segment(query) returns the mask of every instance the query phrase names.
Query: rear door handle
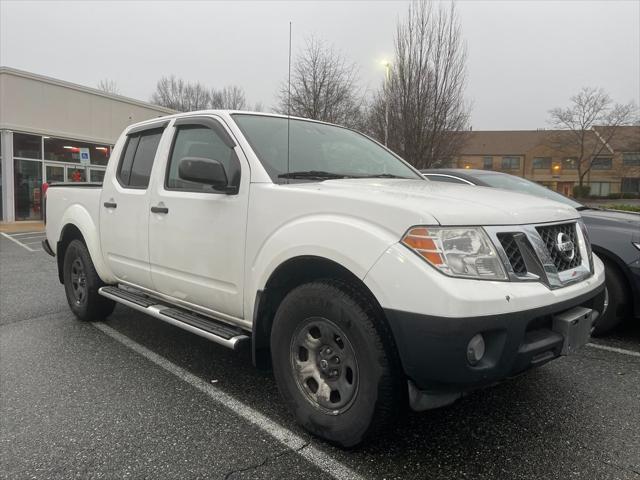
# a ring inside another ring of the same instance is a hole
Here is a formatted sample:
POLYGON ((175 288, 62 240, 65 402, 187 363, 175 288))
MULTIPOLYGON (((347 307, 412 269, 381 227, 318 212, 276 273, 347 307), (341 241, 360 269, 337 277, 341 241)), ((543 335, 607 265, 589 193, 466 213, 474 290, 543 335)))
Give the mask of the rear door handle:
POLYGON ((153 206, 151 208, 151 212, 154 213, 168 214, 169 210, 167 207, 153 206))
POLYGON ((113 209, 117 208, 117 203, 113 202, 104 202, 104 204, 103 204, 105 208, 113 208, 113 209))

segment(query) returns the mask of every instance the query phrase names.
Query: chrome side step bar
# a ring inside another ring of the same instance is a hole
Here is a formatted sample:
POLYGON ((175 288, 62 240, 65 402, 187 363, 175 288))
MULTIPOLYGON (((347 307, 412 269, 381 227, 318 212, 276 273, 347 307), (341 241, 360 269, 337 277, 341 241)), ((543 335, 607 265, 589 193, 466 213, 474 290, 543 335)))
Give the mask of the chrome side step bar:
POLYGON ((233 350, 238 350, 241 345, 250 339, 249 335, 242 330, 205 316, 193 313, 189 311, 163 302, 146 295, 114 286, 107 286, 99 288, 99 294, 114 301, 163 321, 222 345, 233 350))

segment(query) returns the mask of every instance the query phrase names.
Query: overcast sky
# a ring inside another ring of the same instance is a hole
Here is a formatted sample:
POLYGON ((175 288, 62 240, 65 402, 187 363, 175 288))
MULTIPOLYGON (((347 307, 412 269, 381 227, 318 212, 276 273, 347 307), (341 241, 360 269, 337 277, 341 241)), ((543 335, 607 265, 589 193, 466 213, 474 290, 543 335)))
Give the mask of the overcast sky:
MULTIPOLYGON (((0 64, 94 87, 103 78, 115 79, 122 95, 148 101, 159 77, 172 74, 216 88, 235 83, 245 88, 249 102, 262 101, 267 108, 275 103, 275 94, 287 71, 288 22, 292 20, 294 57, 310 34, 328 41, 359 66, 362 88, 376 89, 384 76, 381 60, 392 57, 395 25, 406 13, 408 2, 396 1, 205 2, 151 1, 138 2, 100 1, 39 2, 0 0, 0 64)), ((469 51, 467 96, 473 106, 471 123, 474 129, 533 129, 547 126, 547 110, 562 104, 583 85, 604 87, 617 102, 640 101, 640 1, 462 1, 458 2, 464 37, 469 51)))

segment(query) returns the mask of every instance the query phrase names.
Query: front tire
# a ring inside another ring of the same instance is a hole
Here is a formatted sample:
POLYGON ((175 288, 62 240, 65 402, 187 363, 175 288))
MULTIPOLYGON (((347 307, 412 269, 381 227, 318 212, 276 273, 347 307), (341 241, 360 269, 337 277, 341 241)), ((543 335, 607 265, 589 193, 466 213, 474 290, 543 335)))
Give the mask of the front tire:
POLYGON ((99 295, 98 290, 104 285, 97 273, 85 244, 77 239, 70 242, 65 252, 63 267, 63 275, 66 297, 71 310, 79 320, 88 321, 103 320, 111 314, 115 306, 115 302, 99 295))
POLYGON ((281 395, 299 423, 312 433, 342 447, 352 447, 368 440, 394 423, 406 394, 406 384, 390 332, 371 300, 351 284, 330 280, 304 284, 294 289, 284 298, 275 315, 271 336, 271 348, 274 373, 281 395))
POLYGON ((630 314, 630 306, 628 288, 624 278, 618 268, 606 260, 605 265, 605 277, 608 305, 604 314, 597 319, 592 334, 595 336, 601 336, 609 332, 621 323, 630 314))

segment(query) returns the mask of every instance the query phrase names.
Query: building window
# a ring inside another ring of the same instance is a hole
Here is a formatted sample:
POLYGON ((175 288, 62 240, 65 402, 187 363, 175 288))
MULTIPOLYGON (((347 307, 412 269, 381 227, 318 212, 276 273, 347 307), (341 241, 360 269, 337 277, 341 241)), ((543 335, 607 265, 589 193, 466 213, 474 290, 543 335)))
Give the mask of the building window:
POLYGON ((2 176, 2 130, 0 130, 0 221, 3 220, 3 197, 2 176))
POLYGON ((628 153, 623 153, 623 166, 640 166, 640 152, 630 152, 628 153))
POLYGON ((50 165, 46 165, 45 170, 45 180, 48 184, 64 182, 65 180, 64 170, 64 166, 50 165))
POLYGON ((45 160, 68 162, 97 165, 106 165, 108 161, 111 151, 111 147, 107 145, 96 144, 58 138, 44 137, 44 156, 45 160))
POLYGON ((90 174, 90 182, 103 183, 104 176, 105 174, 105 170, 103 170, 91 169, 90 174))
POLYGON ((14 188, 15 216, 16 220, 38 220, 42 218, 41 205, 42 163, 38 161, 14 159, 14 188))
POLYGON ((518 156, 506 156, 502 157, 502 169, 509 170, 519 169, 520 167, 520 157, 518 156))
POLYGON ((86 169, 82 167, 75 168, 73 167, 67 167, 67 182, 86 182, 86 169))
POLYGON ((551 158, 549 157, 535 157, 533 160, 533 169, 544 169, 549 170, 551 167, 551 158))
POLYGON ((622 178, 621 187, 621 191, 624 193, 640 193, 640 177, 636 177, 634 178, 622 178))
POLYGON ((493 157, 491 156, 485 156, 483 159, 483 169, 490 170, 494 169, 493 168, 493 157))
POLYGON ((42 137, 38 136, 13 132, 13 151, 14 157, 32 159, 42 159, 42 137))
POLYGON ((593 159, 592 164, 592 169, 595 170, 610 170, 612 167, 612 158, 610 157, 604 158, 606 157, 598 157, 593 159))
POLYGON ((562 161, 562 168, 565 170, 576 170, 578 167, 578 161, 576 158, 570 157, 568 158, 564 158, 562 161))
POLYGON ((608 196, 611 192, 610 187, 610 182, 592 182, 588 185, 590 186, 590 190, 589 194, 592 196, 599 196, 604 197, 608 196))

